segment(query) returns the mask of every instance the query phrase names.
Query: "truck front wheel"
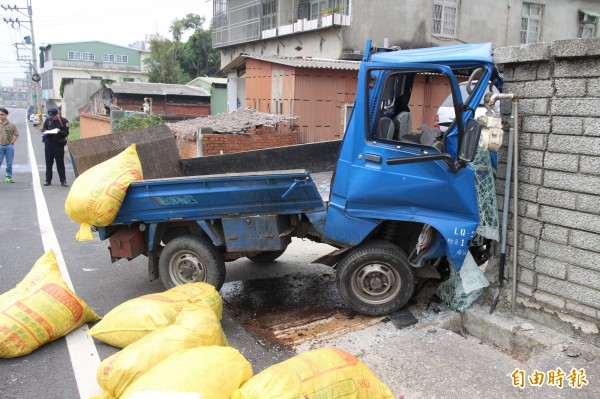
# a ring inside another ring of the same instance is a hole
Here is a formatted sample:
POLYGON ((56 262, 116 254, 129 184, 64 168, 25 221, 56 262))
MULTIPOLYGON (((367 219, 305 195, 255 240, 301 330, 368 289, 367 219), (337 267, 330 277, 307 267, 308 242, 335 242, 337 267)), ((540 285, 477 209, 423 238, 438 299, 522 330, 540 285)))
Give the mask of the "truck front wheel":
POLYGON ((374 241, 362 245, 347 253, 337 265, 337 287, 342 298, 349 307, 360 313, 375 316, 390 314, 398 310, 407 304, 414 291, 414 277, 412 269, 408 263, 406 254, 396 245, 385 241, 374 241))
POLYGON ((189 235, 185 235, 173 239, 168 243, 162 251, 159 260, 159 274, 164 286, 168 289, 178 285, 194 282, 205 282, 214 286, 219 291, 225 280, 225 263, 221 254, 210 241, 203 237, 189 235))

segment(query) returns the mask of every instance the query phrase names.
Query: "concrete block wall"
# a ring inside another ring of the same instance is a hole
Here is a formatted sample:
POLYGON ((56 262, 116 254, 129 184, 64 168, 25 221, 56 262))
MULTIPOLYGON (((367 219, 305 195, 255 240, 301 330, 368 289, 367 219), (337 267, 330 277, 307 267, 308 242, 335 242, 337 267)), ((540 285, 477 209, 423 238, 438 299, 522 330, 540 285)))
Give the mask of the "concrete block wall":
MULTIPOLYGON (((494 57, 505 79, 505 91, 519 96, 520 131, 519 196, 518 296, 521 303, 534 303, 549 313, 574 316, 597 324, 600 319, 600 39, 575 39, 495 49, 494 57)), ((497 186, 501 205, 504 182, 500 180, 497 186)), ((498 169, 500 177, 505 177, 505 164, 498 169)), ((503 113, 510 112, 508 104, 502 104, 503 113)), ((508 244, 513 243, 510 230, 508 244)), ((512 251, 510 247, 507 259, 511 259, 512 251)), ((501 160, 506 158, 505 152, 500 154, 501 160)), ((506 268, 510 271, 510 260, 506 268)))

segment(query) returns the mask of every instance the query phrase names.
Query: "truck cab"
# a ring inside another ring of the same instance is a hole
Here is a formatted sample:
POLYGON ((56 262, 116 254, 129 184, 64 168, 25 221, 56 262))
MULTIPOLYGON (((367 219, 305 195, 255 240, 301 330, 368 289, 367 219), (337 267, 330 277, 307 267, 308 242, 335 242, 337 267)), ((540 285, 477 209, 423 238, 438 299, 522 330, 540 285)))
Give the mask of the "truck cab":
POLYGON ((485 241, 475 234, 480 221, 475 171, 471 164, 477 153, 483 124, 474 119, 474 111, 493 84, 501 87, 501 82, 491 58, 491 44, 451 46, 424 49, 393 51, 374 47, 368 42, 365 59, 360 68, 357 95, 354 110, 342 144, 331 192, 324 229, 324 240, 342 247, 329 262, 337 265, 339 292, 354 309, 364 313, 389 313, 406 303, 412 296, 415 276, 426 267, 447 263, 455 272, 460 270, 470 247, 482 246, 485 241), (446 131, 423 125, 416 130, 412 123, 410 104, 414 83, 419 75, 446 79, 453 95, 456 118, 446 131), (463 98, 458 84, 464 79, 474 83, 469 98, 463 98))

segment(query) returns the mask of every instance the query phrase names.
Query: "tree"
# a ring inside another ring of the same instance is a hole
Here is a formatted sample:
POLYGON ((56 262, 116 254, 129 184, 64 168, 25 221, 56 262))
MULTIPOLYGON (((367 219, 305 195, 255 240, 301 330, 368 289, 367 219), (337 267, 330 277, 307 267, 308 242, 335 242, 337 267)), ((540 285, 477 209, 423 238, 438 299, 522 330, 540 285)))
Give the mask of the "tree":
POLYGON ((189 82, 192 78, 200 76, 219 76, 220 66, 220 53, 212 48, 212 31, 201 28, 205 22, 205 18, 195 14, 188 14, 183 18, 174 20, 170 28, 173 40, 168 39, 158 36, 150 42, 151 56, 144 61, 148 68, 148 73, 150 82, 183 84, 189 82), (183 36, 188 29, 194 31, 185 43, 180 42, 183 36))
POLYGON ((176 42, 180 42, 182 34, 186 31, 193 28, 194 31, 202 30, 202 27, 205 22, 205 18, 196 14, 189 13, 182 19, 175 19, 172 24, 169 30, 172 34, 173 38, 176 42))
POLYGON ((190 77, 182 69, 177 54, 178 47, 181 47, 181 44, 161 37, 157 37, 150 41, 150 47, 151 55, 144 61, 148 68, 148 74, 150 82, 157 83, 183 84, 189 81, 190 77))
POLYGON ((220 55, 219 51, 212 48, 212 30, 197 29, 194 33, 188 40, 183 47, 183 51, 181 55, 181 65, 184 71, 192 77, 205 76, 220 76, 220 55))

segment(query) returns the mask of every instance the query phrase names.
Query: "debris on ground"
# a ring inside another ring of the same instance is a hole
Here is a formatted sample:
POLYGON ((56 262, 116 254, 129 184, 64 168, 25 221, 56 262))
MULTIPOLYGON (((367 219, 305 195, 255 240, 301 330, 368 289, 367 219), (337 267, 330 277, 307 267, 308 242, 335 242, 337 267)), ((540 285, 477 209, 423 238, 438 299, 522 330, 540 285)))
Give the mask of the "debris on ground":
POLYGON ((263 113, 249 108, 241 108, 229 113, 184 120, 172 123, 165 123, 173 132, 177 136, 182 139, 191 139, 197 137, 199 129, 211 129, 213 133, 229 134, 242 133, 247 133, 251 128, 260 126, 275 127, 282 123, 291 125, 297 117, 287 115, 263 113))

